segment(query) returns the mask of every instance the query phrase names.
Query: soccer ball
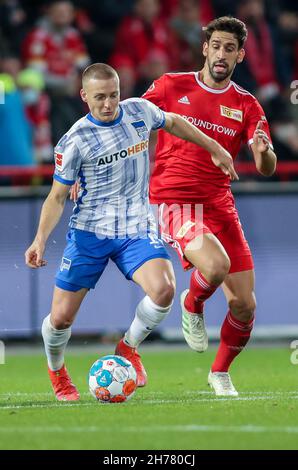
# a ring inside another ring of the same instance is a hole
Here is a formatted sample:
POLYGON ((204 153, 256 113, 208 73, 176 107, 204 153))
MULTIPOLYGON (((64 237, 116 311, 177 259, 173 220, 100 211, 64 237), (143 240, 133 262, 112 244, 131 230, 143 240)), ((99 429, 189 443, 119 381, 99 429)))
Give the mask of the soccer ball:
POLYGON ((100 402, 111 403, 117 403, 126 401, 133 396, 137 387, 137 377, 136 372, 130 361, 120 356, 114 355, 107 355, 94 362, 90 369, 88 380, 90 393, 100 402))

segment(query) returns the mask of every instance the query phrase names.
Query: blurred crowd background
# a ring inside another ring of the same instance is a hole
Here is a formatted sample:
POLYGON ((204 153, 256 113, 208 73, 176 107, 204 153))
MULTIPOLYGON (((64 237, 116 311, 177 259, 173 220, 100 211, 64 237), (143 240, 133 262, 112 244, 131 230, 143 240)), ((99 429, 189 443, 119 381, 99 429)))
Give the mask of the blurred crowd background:
MULTIPOLYGON (((121 81, 121 98, 141 96, 154 79, 166 72, 199 70, 203 66, 202 45, 205 39, 203 27, 215 17, 230 14, 239 18, 246 23, 249 35, 246 45, 246 60, 235 68, 233 80, 255 95, 263 106, 270 123, 274 147, 280 162, 289 162, 288 172, 272 177, 276 179, 298 180, 298 3, 287 0, 235 0, 79 0, 65 1, 0 0, 0 91, 5 92, 5 101, 0 95, 0 165, 36 165, 41 166, 53 163, 53 148, 59 139, 87 110, 79 95, 82 70, 91 62, 107 62, 118 71, 121 81)), ((239 161, 251 161, 249 151, 243 147, 239 161)), ((2 176, 0 167, 0 184, 11 184, 11 178, 2 176)))

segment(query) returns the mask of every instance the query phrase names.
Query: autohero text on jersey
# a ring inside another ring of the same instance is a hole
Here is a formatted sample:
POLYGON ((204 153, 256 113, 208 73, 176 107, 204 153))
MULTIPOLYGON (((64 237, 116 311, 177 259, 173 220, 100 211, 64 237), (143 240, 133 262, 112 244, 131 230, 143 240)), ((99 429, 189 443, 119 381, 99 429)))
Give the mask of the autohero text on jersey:
POLYGON ((135 155, 138 153, 146 151, 148 148, 149 140, 145 140, 137 144, 121 150, 112 154, 100 157, 99 158, 97 162, 98 167, 99 166, 114 163, 120 159, 124 159, 131 156, 135 155))

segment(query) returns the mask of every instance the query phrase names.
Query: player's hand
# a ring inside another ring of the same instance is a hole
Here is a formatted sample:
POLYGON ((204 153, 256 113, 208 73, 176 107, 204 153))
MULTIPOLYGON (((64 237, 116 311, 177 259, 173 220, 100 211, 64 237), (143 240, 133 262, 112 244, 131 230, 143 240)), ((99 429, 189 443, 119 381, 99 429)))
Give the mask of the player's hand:
POLYGON ((257 151, 261 153, 261 154, 267 152, 269 148, 270 144, 270 141, 268 136, 262 128, 263 126, 263 121, 260 120, 258 123, 253 136, 253 141, 256 146, 257 151))
POLYGON ((80 187, 78 182, 74 182, 76 183, 72 186, 71 185, 70 194, 70 200, 74 201, 72 202, 77 202, 78 198, 79 190, 80 192, 80 187))
POLYGON ((232 181, 237 180, 239 180, 239 177, 235 170, 233 161, 232 157, 229 152, 224 149, 223 147, 219 146, 219 147, 215 152, 211 153, 211 157, 212 161, 216 167, 220 168, 223 173, 230 177, 232 181))
POLYGON ((43 259, 44 249, 45 251, 45 245, 42 243, 35 240, 25 253, 25 259, 26 265, 32 268, 37 269, 37 268, 45 266, 47 263, 47 261, 43 259))

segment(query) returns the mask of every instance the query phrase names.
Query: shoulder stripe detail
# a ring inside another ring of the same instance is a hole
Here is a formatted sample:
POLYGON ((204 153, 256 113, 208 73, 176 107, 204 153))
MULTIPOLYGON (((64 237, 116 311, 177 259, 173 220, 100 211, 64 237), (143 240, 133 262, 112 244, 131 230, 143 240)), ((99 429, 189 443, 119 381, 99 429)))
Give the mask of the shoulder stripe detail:
POLYGON ((236 82, 231 81, 232 84, 237 92, 244 95, 248 95, 254 98, 255 98, 252 94, 235 83, 236 82))

